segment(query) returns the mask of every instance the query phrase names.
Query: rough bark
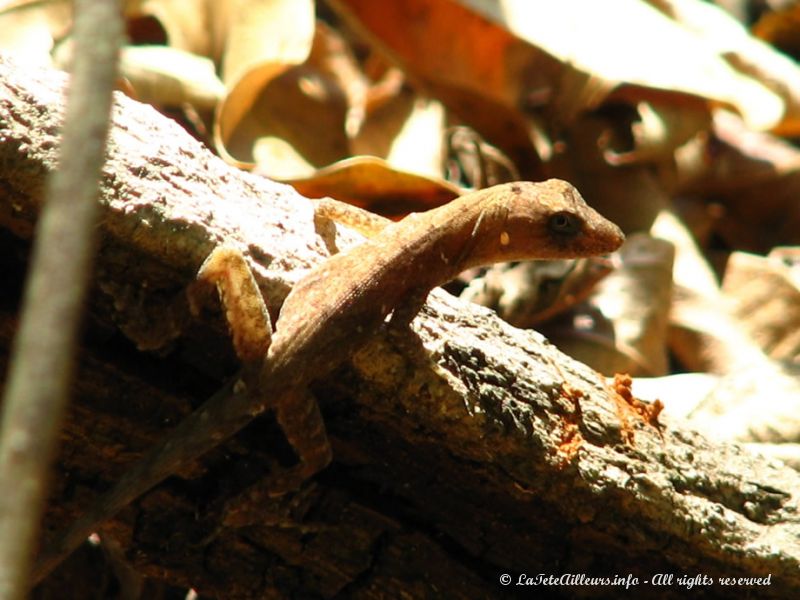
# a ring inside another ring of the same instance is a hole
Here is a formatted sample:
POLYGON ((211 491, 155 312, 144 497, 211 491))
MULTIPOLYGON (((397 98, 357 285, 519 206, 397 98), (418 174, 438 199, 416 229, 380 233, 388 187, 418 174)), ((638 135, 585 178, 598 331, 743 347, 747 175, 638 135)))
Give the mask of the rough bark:
MULTIPOLYGON (((314 384, 334 446, 334 463, 297 494, 265 505, 263 525, 234 529, 218 529, 220 509, 226 499, 267 474, 276 461, 291 462, 291 454, 270 416, 260 418, 231 440, 149 492, 100 531, 115 538, 136 568, 147 576, 223 598, 345 594, 357 597, 503 597, 543 590, 514 585, 522 574, 636 577, 648 597, 682 597, 687 587, 646 585, 656 574, 771 577, 770 586, 703 586, 705 597, 791 597, 800 594, 800 526, 796 512, 800 478, 794 471, 730 445, 713 444, 676 423, 654 424, 638 401, 626 399, 624 383, 614 387, 590 369, 561 354, 536 333, 509 327, 488 311, 435 292, 407 334, 383 332, 333 376, 314 384), (509 587, 498 583, 502 573, 512 576, 509 587)), ((333 226, 315 228, 311 203, 289 188, 230 168, 155 110, 118 96, 102 189, 102 244, 78 382, 54 482, 47 529, 60 529, 100 492, 106 489, 144 449, 217 389, 237 367, 220 318, 189 319, 183 292, 202 260, 221 239, 239 245, 249 258, 272 311, 310 265, 358 240, 355 234, 333 226)), ((53 72, 22 70, 0 59, 0 236, 3 358, 13 331, 15 300, 46 174, 53 168, 64 78, 53 72)), ((619 588, 591 585, 547 588, 554 596, 616 597, 619 588)))

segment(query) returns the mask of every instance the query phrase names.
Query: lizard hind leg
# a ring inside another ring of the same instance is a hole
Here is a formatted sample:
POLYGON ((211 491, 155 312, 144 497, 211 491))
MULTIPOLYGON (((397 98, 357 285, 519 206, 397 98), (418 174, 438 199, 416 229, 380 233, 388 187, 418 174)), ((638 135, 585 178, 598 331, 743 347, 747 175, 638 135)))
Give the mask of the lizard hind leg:
POLYGON ((244 364, 260 363, 271 345, 272 325, 265 303, 249 266, 241 252, 237 249, 227 246, 217 246, 206 259, 197 274, 197 280, 188 290, 189 302, 193 313, 198 314, 204 292, 211 283, 216 286, 222 304, 237 356, 244 364))
MULTIPOLYGON (((216 285, 237 354, 245 365, 245 374, 254 377, 259 373, 272 340, 272 328, 268 312, 250 268, 241 252, 231 247, 219 246, 207 258, 198 272, 197 285, 189 291, 192 308, 196 309, 199 296, 210 283, 216 285)), ((330 462, 331 452, 322 418, 316 400, 304 389, 290 389, 282 392, 275 400, 274 410, 279 424, 299 458, 299 464, 264 480, 248 489, 231 502, 226 510, 225 523, 240 526, 249 522, 264 499, 280 496, 298 488, 303 482, 330 462)), ((247 388, 257 389, 258 381, 250 381, 247 388)))
POLYGON ((272 503, 274 499, 298 489, 302 483, 329 464, 332 458, 332 453, 321 414, 316 400, 309 391, 302 389, 295 389, 282 394, 275 407, 277 421, 299 458, 298 464, 266 478, 251 486, 227 504, 224 519, 226 526, 240 527, 259 522, 264 507, 272 503))

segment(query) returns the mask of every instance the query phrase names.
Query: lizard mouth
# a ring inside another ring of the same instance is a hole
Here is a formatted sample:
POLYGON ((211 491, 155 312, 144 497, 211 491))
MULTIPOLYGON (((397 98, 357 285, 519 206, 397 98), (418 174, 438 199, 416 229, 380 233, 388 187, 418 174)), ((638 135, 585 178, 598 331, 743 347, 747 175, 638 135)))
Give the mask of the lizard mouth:
POLYGON ((601 254, 605 254, 613 252, 620 248, 626 239, 621 229, 616 224, 607 221, 601 231, 601 235, 599 236, 596 253, 601 254))

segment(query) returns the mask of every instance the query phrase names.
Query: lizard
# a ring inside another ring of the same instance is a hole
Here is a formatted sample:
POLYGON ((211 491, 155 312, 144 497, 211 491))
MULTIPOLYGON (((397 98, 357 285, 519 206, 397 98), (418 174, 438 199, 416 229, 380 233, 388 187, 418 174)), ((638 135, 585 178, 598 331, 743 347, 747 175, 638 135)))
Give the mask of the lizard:
POLYGON ((218 391, 140 459, 122 478, 49 546, 34 570, 33 581, 39 581, 82 543, 104 521, 183 466, 230 437, 270 408, 299 459, 297 465, 268 481, 275 496, 290 490, 329 464, 331 451, 317 403, 306 389, 310 383, 329 374, 375 336, 388 318, 391 327, 408 326, 432 289, 447 282, 466 269, 502 261, 569 258, 611 253, 625 241, 621 230, 586 204, 577 189, 565 181, 553 179, 542 182, 511 182, 467 193, 444 205, 388 224, 384 219, 358 219, 328 202, 315 209, 315 216, 347 222, 373 237, 322 262, 301 279, 287 295, 272 331, 269 315, 243 254, 224 243, 213 250, 199 270, 197 281, 217 286, 237 354, 243 362, 241 378, 218 391))

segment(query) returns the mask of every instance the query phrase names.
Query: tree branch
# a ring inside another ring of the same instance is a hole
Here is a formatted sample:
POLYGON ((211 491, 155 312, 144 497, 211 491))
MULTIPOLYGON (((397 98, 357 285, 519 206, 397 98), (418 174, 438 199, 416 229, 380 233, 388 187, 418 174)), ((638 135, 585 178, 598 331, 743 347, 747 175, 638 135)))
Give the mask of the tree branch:
MULTIPOLYGON (((101 530, 115 537, 145 574, 228 598, 313 593, 325 596, 353 593, 376 598, 403 592, 421 596, 445 589, 451 597, 505 597, 528 589, 498 585, 499 575, 580 573, 607 577, 632 575, 642 582, 658 573, 701 573, 711 576, 771 576, 771 585, 757 588, 758 597, 789 597, 800 593, 800 528, 797 517, 800 477, 792 470, 753 456, 736 446, 712 444, 676 423, 655 424, 648 407, 629 397, 624 381, 612 387, 590 369, 562 355, 536 333, 514 329, 489 312, 435 292, 407 335, 383 332, 347 366, 313 387, 322 404, 334 451, 334 464, 293 497, 264 502, 262 526, 219 530, 219 510, 226 500, 267 475, 276 458, 286 459, 282 437, 270 417, 259 419, 231 440, 155 488, 101 530)), ((67 429, 61 476, 49 515, 50 526, 62 527, 123 473, 133 459, 218 388, 236 368, 221 321, 190 321, 182 292, 203 259, 220 240, 239 246, 249 258, 272 311, 307 268, 333 251, 359 241, 355 234, 332 226, 315 229, 310 202, 284 186, 231 169, 151 109, 118 96, 108 162, 101 191, 102 243, 92 311, 94 335, 87 339, 78 389, 79 399, 67 429), (159 349, 158 358, 140 351, 159 349)), ((40 177, 51 168, 54 78, 29 70, 22 76, 0 62, 0 130, 8 142, 0 147, 0 227, 13 234, 0 239, 13 248, 24 247, 40 203, 40 177)), ((754 588, 716 585, 707 588, 708 597, 748 596, 754 588)), ((647 587, 650 597, 674 597, 676 587, 647 587)), ((607 596, 608 587, 581 587, 586 595, 607 596)))
POLYGON ((31 261, 31 271, 25 292, 23 311, 5 391, 0 438, 0 489, 5 490, 0 498, 0 597, 13 599, 25 596, 30 559, 34 548, 45 495, 47 478, 68 400, 80 320, 90 276, 95 244, 97 186, 104 157, 112 93, 117 71, 117 57, 122 37, 122 22, 118 4, 112 0, 97 1, 75 0, 73 72, 64 125, 61 164, 48 180, 47 202, 42 209, 31 261))

